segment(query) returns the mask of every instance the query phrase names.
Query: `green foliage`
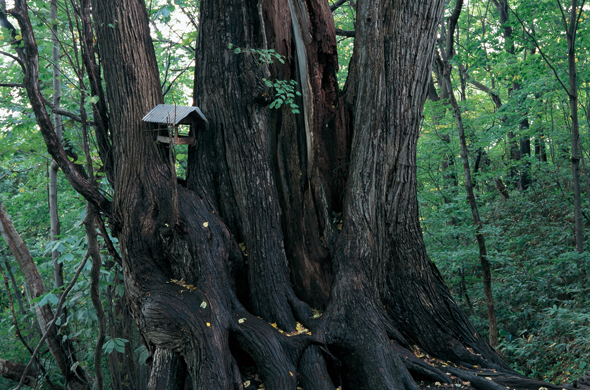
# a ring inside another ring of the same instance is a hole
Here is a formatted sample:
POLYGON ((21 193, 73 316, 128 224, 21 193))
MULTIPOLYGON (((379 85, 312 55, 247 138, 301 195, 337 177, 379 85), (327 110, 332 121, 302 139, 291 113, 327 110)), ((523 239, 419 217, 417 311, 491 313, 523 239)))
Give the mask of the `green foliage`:
POLYGON ((234 54, 239 54, 247 52, 257 55, 257 60, 259 64, 272 64, 276 60, 282 64, 285 63, 283 55, 278 54, 275 50, 271 49, 250 49, 252 48, 244 49, 239 47, 235 47, 232 43, 228 44, 228 49, 233 50, 234 54))
POLYGON ((262 79, 269 88, 274 88, 275 92, 275 100, 270 104, 270 108, 278 109, 284 104, 290 107, 293 114, 299 114, 300 112, 298 106, 295 102, 295 96, 301 96, 300 92, 295 90, 297 82, 293 80, 288 81, 284 80, 275 80, 274 82, 266 79, 262 79))
MULTIPOLYGON (((339 67, 337 76, 340 88, 343 88, 348 74, 348 65, 352 55, 354 47, 354 39, 345 37, 337 37, 337 43, 339 67)), ((354 30, 356 15, 355 7, 350 2, 340 7, 334 12, 334 16, 335 28, 350 31, 354 30)))
MULTIPOLYGON (((263 81, 267 87, 274 90, 274 99, 270 105, 270 109, 278 109, 284 105, 289 106, 293 114, 300 114, 299 108, 295 101, 296 96, 301 96, 300 92, 296 91, 297 83, 295 80, 269 80, 263 77, 263 81)), ((245 49, 237 47, 230 43, 228 46, 228 50, 233 50, 233 54, 250 53, 257 55, 257 62, 261 65, 267 65, 271 64, 276 60, 283 64, 284 64, 284 57, 271 49, 245 49)))
MULTIPOLYGON (((590 295, 587 286, 590 273, 589 253, 575 253, 573 225, 570 116, 568 98, 551 67, 545 63, 534 40, 554 66, 558 76, 567 85, 567 46, 557 1, 510 1, 511 7, 535 39, 528 36, 512 12, 508 24, 513 30, 514 54, 509 54, 496 9, 481 0, 464 7, 458 29, 457 55, 453 59, 453 82, 465 124, 470 164, 493 276, 493 292, 501 339, 500 351, 516 369, 535 378, 560 383, 573 381, 589 368, 585 358, 589 351, 590 323, 589 319, 590 295), (526 191, 519 187, 519 180, 526 172, 533 182, 526 191), (476 85, 474 81, 485 86, 502 101, 498 110, 488 92, 476 85), (522 153, 521 159, 511 159, 511 138, 522 153), (497 186, 500 181, 511 198, 503 201, 497 186), (530 156, 521 146, 530 141, 530 156)), ((466 198, 455 120, 445 101, 428 101, 418 151, 419 196, 422 226, 429 254, 441 270, 452 292, 478 329, 484 334, 489 330, 475 232, 466 198)), ((588 162, 590 146, 588 135, 589 36, 580 32, 588 29, 586 9, 582 15, 576 47, 580 100, 581 146, 588 162)), ((584 195, 582 206, 586 229, 590 225, 588 197, 584 195)), ((588 178, 582 174, 583 189, 588 178)))
MULTIPOLYGON (((494 295, 501 337, 500 351, 517 370, 537 378, 556 382, 571 381, 590 368, 587 358, 590 352, 590 291, 588 287, 590 260, 588 252, 577 254, 573 245, 572 176, 570 166, 570 120, 568 98, 554 73, 567 83, 567 47, 559 10, 554 0, 520 0, 509 3, 534 39, 525 33, 519 21, 511 14, 508 25, 513 28, 514 54, 509 53, 497 13, 488 1, 469 1, 459 22, 453 78, 465 123, 472 172, 492 266, 494 295), (509 139, 531 141, 532 153, 517 161, 510 158, 509 139), (518 177, 528 171, 533 182, 527 191, 518 190, 518 177), (474 86, 474 81, 487 87, 503 102, 498 110, 487 92, 474 86), (504 202, 496 188, 498 179, 506 185, 510 198, 504 202), (535 40, 556 71, 547 65, 535 44, 535 40)), ((85 254, 87 245, 83 227, 84 203, 60 172, 58 204, 62 234, 56 242, 50 242, 47 193, 49 158, 23 89, 0 87, 0 196, 27 245, 47 286, 53 286, 52 250, 59 249, 67 283, 85 254)), ((446 103, 429 101, 426 105, 417 158, 421 220, 428 252, 441 270, 454 296, 483 335, 487 333, 487 319, 475 233, 463 186, 464 182, 455 121, 446 103)), ((166 104, 190 104, 197 33, 192 23, 198 21, 198 0, 156 0, 149 3, 154 45, 166 104)), ((86 95, 85 110, 91 115, 91 104, 98 101, 78 80, 80 54, 70 43, 77 40, 77 26, 65 13, 69 3, 60 1, 58 21, 49 19, 49 1, 28 1, 39 44, 41 90, 49 101, 53 93, 49 26, 57 23, 62 44, 62 108, 79 115, 82 94, 86 95)), ((74 341, 82 364, 92 368, 97 328, 96 315, 89 296, 89 263, 66 300, 67 323, 60 323, 62 335, 74 341)), ((578 33, 576 46, 582 147, 586 162, 590 162, 589 114, 590 100, 590 34, 578 33)), ((100 238, 102 255, 112 266, 101 269, 100 290, 104 307, 113 314, 107 326, 116 330, 123 316, 113 308, 125 292, 120 268, 113 261, 100 238)), ((16 336, 6 290, 1 289, 0 346, 3 358, 25 363, 29 355, 16 336)), ((60 290, 52 290, 28 304, 25 296, 23 314, 15 303, 21 334, 33 345, 40 339, 32 309, 33 305, 56 304, 60 290)), ((264 84, 275 92, 270 109, 287 108, 298 114, 296 81, 264 79, 264 84)), ((121 337, 114 331, 103 347, 104 355, 130 353, 143 365, 150 352, 135 340, 121 337)), ((337 37, 339 60, 338 82, 343 89, 355 39, 337 37)), ((261 67, 286 60, 273 50, 246 49, 228 45, 235 55, 250 55, 261 67)), ((353 31, 357 13, 350 2, 334 11, 335 28, 353 31)), ((0 245, 0 264, 14 275, 20 294, 26 295, 23 276, 5 245, 0 245)), ((11 57, 1 56, 3 83, 22 83, 22 69, 11 57)), ((64 132, 84 164, 80 125, 64 117, 64 132)), ((186 146, 176 146, 177 173, 183 176, 188 153, 186 146)), ((11 34, 2 28, 0 39, 1 51, 11 52, 11 34)), ((589 30, 588 10, 582 12, 579 32, 589 30)), ((584 197, 585 227, 589 226, 590 205, 584 197)), ((55 367, 47 366, 54 381, 63 385, 55 367)), ((112 196, 108 181, 101 180, 101 190, 112 196)), ((98 156, 91 137, 91 157, 98 156)), ((0 380, 0 389, 12 385, 0 380)), ((342 216, 333 215, 337 223, 342 216)))
MULTIPOLYGON (((17 291, 10 285, 19 331, 33 349, 41 337, 33 309, 34 305, 50 305, 54 310, 63 288, 54 290, 52 250, 60 251, 59 262, 63 264, 65 284, 69 283, 75 271, 86 254, 87 244, 83 222, 85 215, 85 201, 71 187, 61 172, 58 173, 58 209, 61 231, 58 241, 49 240, 48 173, 51 161, 23 88, 0 87, 0 197, 17 230, 27 245, 48 290, 46 294, 29 302, 24 277, 12 255, 1 239, 0 244, 0 266, 13 275, 17 291), (17 293, 22 299, 22 313, 17 300, 17 293)), ((69 18, 76 14, 71 8, 73 3, 58 1, 58 20, 49 20, 49 1, 29 1, 31 22, 35 28, 40 59, 40 72, 41 92, 49 102, 53 96, 50 27, 57 24, 61 50, 62 108, 80 116, 81 96, 85 96, 85 109, 92 122, 92 104, 97 102, 98 96, 91 96, 86 79, 81 87, 78 78, 80 73, 81 53, 76 21, 69 18)), ((149 11, 159 31, 154 31, 154 41, 167 103, 187 104, 192 88, 195 30, 178 29, 179 24, 190 25, 189 15, 197 19, 196 2, 191 0, 176 0, 172 2, 158 1, 149 2, 154 8, 149 11)), ((103 236, 98 236, 103 262, 99 283, 101 298, 108 318, 107 325, 112 338, 107 340, 103 364, 106 380, 105 388, 111 388, 106 354, 124 354, 144 363, 149 351, 138 346, 137 333, 121 336, 123 317, 119 303, 125 292, 121 270, 107 251, 103 236)), ((94 350, 98 331, 97 316, 89 294, 89 275, 91 265, 89 261, 63 304, 67 315, 58 319, 59 334, 73 342, 80 364, 92 373, 94 365, 94 350)), ((2 358, 25 364, 31 356, 16 336, 7 292, 3 283, 0 292, 0 346, 2 358)), ((83 149, 81 124, 63 116, 63 134, 79 157, 76 163, 87 164, 83 149)), ((0 54, 3 83, 22 84, 22 68, 11 58, 0 54)), ((66 384, 52 360, 43 358, 43 362, 52 381, 60 387, 66 384)), ((90 150, 95 172, 100 169, 94 134, 90 131, 90 150)), ((10 43, 11 37, 4 30, 0 43, 4 52, 15 53, 10 43)), ((100 177, 101 190, 112 197, 112 190, 107 180, 100 177)), ((0 378, 0 388, 12 388, 15 384, 0 378)), ((116 248, 118 241, 110 236, 116 248)), ((39 388, 48 388, 42 381, 39 388)))
POLYGON ((110 354, 114 351, 121 353, 125 353, 125 344, 129 342, 128 340, 119 338, 114 338, 106 341, 103 346, 103 352, 106 354, 110 354))

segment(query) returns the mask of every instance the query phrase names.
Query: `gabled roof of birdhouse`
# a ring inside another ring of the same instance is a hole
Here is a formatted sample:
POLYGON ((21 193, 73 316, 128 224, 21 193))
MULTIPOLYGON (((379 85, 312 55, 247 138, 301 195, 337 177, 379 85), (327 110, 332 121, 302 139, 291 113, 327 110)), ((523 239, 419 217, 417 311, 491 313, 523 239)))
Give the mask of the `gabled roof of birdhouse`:
POLYGON ((143 121, 153 123, 157 123, 169 125, 188 124, 195 122, 207 122, 206 118, 197 106, 187 106, 169 105, 159 104, 146 115, 144 116, 143 121))

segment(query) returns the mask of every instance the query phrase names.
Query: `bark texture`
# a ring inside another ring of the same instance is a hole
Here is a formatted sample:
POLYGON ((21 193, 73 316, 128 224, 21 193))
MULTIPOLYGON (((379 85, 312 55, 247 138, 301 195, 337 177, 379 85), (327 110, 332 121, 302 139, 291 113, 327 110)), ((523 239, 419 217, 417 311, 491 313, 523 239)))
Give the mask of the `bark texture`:
MULTIPOLYGON (((9 360, 1 359, 0 357, 0 375, 5 378, 18 382, 21 378, 24 372, 26 366, 9 360)), ((37 379, 38 373, 31 369, 29 369, 26 378, 23 383, 28 386, 35 387, 37 379)))
MULTIPOLYGON (((94 109, 99 150, 115 193, 112 205, 90 184, 71 170, 42 105, 36 75, 27 75, 25 84, 50 151, 73 185, 109 219, 112 232, 119 239, 128 306, 150 351, 151 371, 148 389, 244 389, 243 366, 253 364, 268 390, 295 389, 299 384, 309 389, 417 389, 413 375, 450 383, 448 374, 416 358, 409 349, 415 346, 445 360, 494 368, 507 368, 460 311, 426 253, 419 224, 416 175, 416 145, 430 74, 437 28, 444 8, 444 0, 358 1, 355 49, 344 97, 338 91, 335 74, 337 66, 334 25, 327 2, 312 0, 202 0, 194 88, 195 100, 208 119, 207 127, 199 129, 196 145, 190 147, 186 187, 177 180, 173 158, 174 146, 157 143, 158 129, 140 119, 163 99, 144 0, 82 1, 86 67, 99 100, 94 109), (300 114, 286 107, 274 111, 269 105, 282 94, 267 84, 295 80, 300 97, 292 96, 300 114), (100 77, 95 62, 89 14, 92 9, 107 96, 100 96, 100 77), (311 318, 310 305, 327 308, 321 318, 311 318), (271 62, 263 59, 272 52, 282 55, 271 62), (302 323, 311 331, 289 332, 301 329, 302 323)), ((27 53, 36 53, 23 2, 19 0, 27 53)), ((26 63, 34 74, 35 56, 26 63)))
POLYGON ((375 292, 385 306, 389 317, 409 345, 416 344, 430 353, 450 360, 507 366, 481 337, 453 301, 438 271, 426 253, 421 232, 416 194, 416 145, 424 101, 427 97, 430 63, 434 49, 436 30, 443 6, 442 2, 421 1, 417 2, 396 2, 392 8, 387 2, 359 5, 355 50, 350 68, 358 81, 348 79, 346 97, 354 104, 354 135, 351 166, 348 188, 342 239, 346 246, 344 253, 357 255, 362 261, 360 268, 367 273, 375 292), (371 28, 376 22, 379 28, 371 28), (383 32, 375 37, 375 31, 383 32))
MULTIPOLYGON (((156 143, 156 130, 140 119, 155 105, 162 102, 154 51, 149 38, 148 19, 143 1, 123 0, 109 2, 95 1, 93 5, 101 55, 108 59, 104 66, 112 127, 115 189, 113 224, 121 246, 126 287, 132 311, 150 347, 159 357, 154 364, 159 369, 153 374, 178 371, 171 366, 178 359, 171 354, 179 354, 184 360, 194 389, 227 389, 242 381, 235 360, 229 352, 230 336, 258 362, 261 375, 270 389, 292 388, 295 384, 296 347, 266 322, 246 312, 236 296, 233 283, 242 260, 238 245, 219 217, 219 212, 205 196, 206 202, 194 192, 177 185, 174 167, 170 162, 170 148, 156 143), (271 355, 277 360, 270 365, 264 358, 271 355)), ((266 316, 294 328, 294 321, 289 305, 301 316, 307 316, 306 306, 297 300, 290 286, 280 234, 276 191, 252 204, 243 204, 243 213, 252 219, 240 225, 253 237, 269 239, 248 248, 253 258, 259 250, 261 260, 270 259, 277 268, 255 268, 261 275, 251 272, 250 279, 263 278, 263 283, 252 294, 256 294, 259 306, 268 297, 266 316), (265 216, 277 225, 274 229, 253 219, 253 210, 264 213, 258 221, 266 222, 265 216), (277 293, 269 295, 271 286, 277 286, 277 293), (276 306, 276 300, 287 306, 276 306)), ((259 133, 252 131, 243 134, 236 132, 234 142, 237 148, 240 141, 251 142, 244 153, 268 156, 267 150, 257 148, 262 146, 259 133)), ((234 177, 231 184, 252 195, 254 182, 245 182, 243 178, 234 177)), ((255 107, 243 107, 252 123, 265 120, 255 107)), ((262 186, 272 179, 268 170, 261 176, 259 172, 247 173, 262 186)), ((259 156, 257 169, 263 169, 270 163, 259 156)), ((162 381, 156 378, 150 381, 152 388, 157 388, 162 381)), ((178 387, 184 379, 177 375, 173 379, 178 387)), ((238 164, 244 156, 235 155, 238 164)), ((203 3, 202 14, 209 12, 203 3)), ((208 15, 214 19, 224 19, 216 15, 208 15)), ((258 14, 255 6, 248 11, 258 14)), ((252 267, 262 266, 253 260, 252 267)), ((244 78, 252 77, 246 72, 244 78)))

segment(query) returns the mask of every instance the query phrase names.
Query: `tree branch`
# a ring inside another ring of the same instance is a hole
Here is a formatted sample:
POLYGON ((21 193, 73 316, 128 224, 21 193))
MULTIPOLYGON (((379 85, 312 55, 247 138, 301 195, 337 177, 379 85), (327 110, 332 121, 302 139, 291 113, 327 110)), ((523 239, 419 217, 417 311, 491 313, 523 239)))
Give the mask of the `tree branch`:
POLYGON ((355 31, 353 30, 349 30, 335 29, 336 33, 337 36, 354 37, 355 37, 355 31))
MULTIPOLYGON (((57 312, 53 312, 49 304, 42 305, 34 305, 34 311, 41 331, 45 333, 48 347, 61 373, 69 380, 83 386, 87 385, 86 381, 78 378, 86 378, 87 374, 79 364, 74 353, 70 340, 62 338, 57 332, 55 327, 47 326, 49 319, 59 317, 59 307, 57 312)), ((9 217, 3 204, 0 199, 0 233, 8 245, 18 263, 23 274, 28 287, 27 292, 29 299, 34 299, 46 294, 46 288, 35 263, 26 245, 18 233, 9 217)))
MULTIPOLYGON (((15 333, 21 342, 32 356, 33 351, 23 337, 19 327, 14 308, 14 305, 11 291, 9 285, 8 279, 5 274, 4 268, 0 266, 9 300, 10 311, 12 316, 15 333)), ((4 366, 6 368, 14 367, 16 372, 21 372, 15 378, 4 375, 7 371, 0 368, 0 371, 4 377, 18 381, 24 374, 25 366, 20 367, 14 366, 10 366, 10 364, 5 365, 1 362, 4 359, 0 359, 0 367, 4 366)), ((35 362, 42 372, 50 387, 55 390, 59 389, 61 387, 56 386, 50 379, 43 364, 35 357, 35 362)), ((29 379, 26 379, 24 383, 28 386, 35 387, 29 383, 29 379)), ((37 377, 39 373, 33 373, 30 377, 37 377)), ((13 363, 16 365, 21 366, 17 363, 13 363)))
POLYGON ((0 87, 7 87, 18 88, 22 88, 23 86, 23 84, 21 83, 0 83, 0 87))
POLYGON ((445 47, 446 53, 446 61, 450 61, 453 55, 454 51, 454 31, 457 25, 461 12, 463 4, 463 0, 456 0, 455 8, 453 12, 447 21, 447 28, 448 28, 447 32, 446 49, 445 47))
POLYGON ((60 108, 55 105, 50 101, 43 96, 42 98, 44 104, 50 107, 52 113, 63 116, 65 116, 79 123, 82 123, 82 119, 77 115, 64 109, 60 108))
POLYGON ((491 99, 493 100, 497 110, 498 109, 502 106, 502 104, 500 98, 496 93, 494 93, 492 89, 477 81, 472 79, 470 75, 467 81, 478 89, 490 95, 491 99))
POLYGON ((23 71, 24 74, 25 70, 25 65, 20 58, 9 53, 2 51, 0 51, 0 55, 1 54, 13 59, 14 61, 18 62, 21 67, 23 71))
POLYGON ((196 32, 197 31, 199 30, 197 20, 196 22, 194 18, 185 8, 185 7, 180 6, 181 11, 188 17, 196 32))
MULTIPOLYGON (((89 203, 87 205, 87 214, 84 222, 88 243, 88 252, 92 259, 92 266, 90 274, 90 292, 91 300, 96 312, 99 328, 99 332, 95 347, 94 356, 94 365, 97 382, 97 390, 104 390, 104 375, 102 369, 102 350, 106 336, 106 318, 105 313, 100 296, 99 286, 100 278, 100 270, 102 263, 102 258, 99 248, 95 224, 95 207, 89 203)), ((88 163, 90 169, 91 162, 88 163)))
POLYGON ((330 8, 331 12, 333 12, 337 9, 341 7, 341 6, 345 4, 350 0, 339 0, 337 1, 331 5, 330 4, 330 8))
POLYGON ((559 7, 561 13, 563 26, 565 31, 568 32, 569 28, 568 30, 567 18, 565 14, 564 9, 562 5, 560 0, 556 0, 557 3, 559 7))
POLYGON ((73 163, 69 160, 63 147, 56 134, 50 118, 45 107, 39 83, 39 68, 38 51, 32 26, 28 14, 26 0, 17 0, 12 15, 18 20, 25 50, 15 48, 25 59, 27 71, 23 80, 33 111, 49 152, 75 190, 95 205, 103 212, 110 215, 111 203, 101 192, 90 184, 76 169, 73 163))
POLYGON ((81 35, 83 43, 83 60, 89 80, 91 93, 93 97, 98 96, 98 101, 92 106, 95 125, 94 127, 100 156, 104 166, 106 176, 112 186, 113 185, 114 165, 112 153, 112 144, 110 134, 110 120, 108 116, 108 107, 105 96, 100 77, 100 71, 96 62, 92 21, 90 14, 90 4, 89 0, 81 0, 79 9, 74 6, 75 2, 71 2, 82 20, 82 30, 81 35))
MULTIPOLYGON (((25 368, 26 367, 18 363, 0 358, 0 373, 3 378, 9 379, 15 381, 19 381, 23 375, 25 368)), ((24 377, 23 383, 28 386, 35 388, 36 382, 37 372, 31 372, 31 374, 24 377)))

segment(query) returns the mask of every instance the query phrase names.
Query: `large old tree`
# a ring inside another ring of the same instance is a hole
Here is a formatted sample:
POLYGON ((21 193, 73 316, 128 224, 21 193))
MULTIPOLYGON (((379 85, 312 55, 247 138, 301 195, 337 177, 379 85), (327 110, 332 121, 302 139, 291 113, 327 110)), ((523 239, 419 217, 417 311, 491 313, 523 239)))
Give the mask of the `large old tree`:
POLYGON ((430 74, 438 26, 441 22, 444 0, 358 0, 354 52, 345 89, 340 91, 336 80, 337 62, 335 27, 327 0, 201 0, 193 98, 209 121, 189 150, 187 178, 176 178, 172 146, 157 142, 158 130, 141 118, 164 100, 144 0, 80 0, 85 65, 93 97, 93 121, 102 164, 115 193, 109 200, 67 159, 48 116, 39 87, 37 50, 25 0, 17 0, 13 12, 22 32, 26 70, 24 83, 48 150, 75 188, 108 220, 112 235, 119 239, 127 295, 135 319, 152 355, 150 389, 181 389, 186 382, 195 389, 244 389, 243 366, 253 361, 267 389, 295 389, 298 383, 306 389, 415 389, 417 378, 451 383, 451 373, 484 390, 504 387, 471 374, 467 370, 498 370, 494 380, 513 386, 517 378, 458 308, 426 252, 419 223, 416 174, 416 146, 430 74), (270 107, 278 96, 265 80, 294 80, 301 95, 295 98, 299 113, 286 104, 279 110, 270 107), (442 370, 415 357, 417 349, 456 365, 442 370), (312 316, 312 308, 320 309, 324 314, 312 316), (304 325, 309 332, 292 332, 304 325))

